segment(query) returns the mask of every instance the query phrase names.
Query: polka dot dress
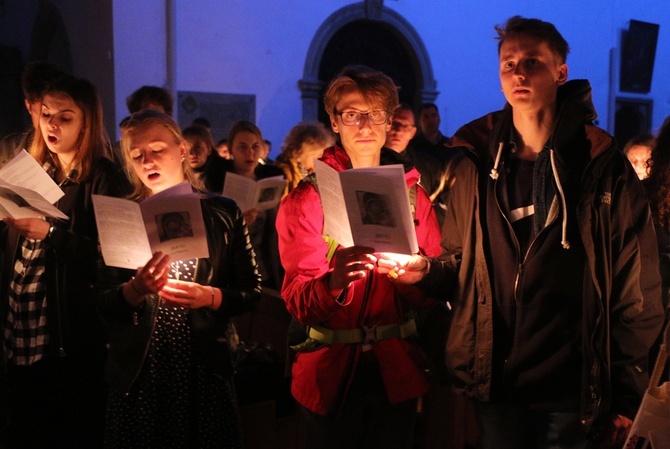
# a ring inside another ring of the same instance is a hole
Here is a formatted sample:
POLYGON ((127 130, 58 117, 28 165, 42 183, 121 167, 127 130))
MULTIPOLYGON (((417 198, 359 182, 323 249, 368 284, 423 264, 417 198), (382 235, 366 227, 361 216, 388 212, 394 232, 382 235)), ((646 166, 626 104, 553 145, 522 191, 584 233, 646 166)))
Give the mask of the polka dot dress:
MULTIPOLYGON (((105 447, 122 449, 143 448, 219 448, 232 449, 243 448, 241 430, 233 382, 208 371, 191 335, 189 309, 167 305, 161 302, 158 309, 156 323, 146 358, 138 376, 128 395, 115 391, 110 392, 105 440, 105 447)), ((193 281, 197 260, 171 262, 170 278, 188 281, 193 281)))

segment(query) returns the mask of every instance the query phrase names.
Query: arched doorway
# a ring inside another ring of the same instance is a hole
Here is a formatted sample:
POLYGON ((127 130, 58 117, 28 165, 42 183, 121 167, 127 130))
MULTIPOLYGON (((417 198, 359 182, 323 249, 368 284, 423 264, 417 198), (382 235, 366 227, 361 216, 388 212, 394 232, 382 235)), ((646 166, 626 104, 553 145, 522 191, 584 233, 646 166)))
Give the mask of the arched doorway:
MULTIPOLYGON (((416 75, 412 69, 411 49, 407 49, 403 41, 396 31, 386 23, 364 19, 351 22, 345 25, 335 33, 324 50, 319 70, 319 80, 323 80, 324 86, 345 67, 349 65, 362 64, 383 72, 392 78, 400 88, 399 93, 400 101, 415 106, 416 75)), ((323 90, 319 98, 319 121, 328 123, 328 117, 323 107, 323 90)))
POLYGON ((316 33, 307 55, 303 78, 299 83, 303 105, 303 120, 318 120, 328 123, 327 115, 323 109, 323 92, 329 81, 345 66, 355 64, 362 64, 384 72, 392 78, 401 88, 399 93, 401 100, 415 107, 424 102, 433 102, 438 95, 429 56, 420 38, 413 28, 402 16, 372 0, 344 7, 327 18, 316 33))

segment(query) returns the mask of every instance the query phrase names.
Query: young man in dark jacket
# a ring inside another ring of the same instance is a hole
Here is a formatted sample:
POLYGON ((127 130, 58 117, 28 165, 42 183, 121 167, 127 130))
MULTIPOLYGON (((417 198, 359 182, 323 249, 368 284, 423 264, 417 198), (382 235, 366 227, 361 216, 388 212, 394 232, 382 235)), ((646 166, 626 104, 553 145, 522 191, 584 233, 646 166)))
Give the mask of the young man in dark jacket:
POLYGON ((438 259, 414 257, 406 266, 385 260, 378 263, 400 275, 396 282, 417 283, 426 293, 452 301, 454 314, 447 346, 447 362, 455 378, 456 386, 474 400, 483 448, 510 449, 545 447, 577 448, 622 447, 648 380, 648 352, 662 325, 657 251, 649 209, 637 176, 606 132, 592 125, 595 114, 590 98, 590 86, 586 80, 567 81, 567 43, 551 23, 516 16, 498 28, 500 80, 508 106, 462 127, 451 140, 466 156, 458 167, 442 235, 443 255, 438 259))
MULTIPOLYGON (((413 109, 407 104, 401 103, 393 113, 390 131, 387 133, 385 147, 394 151, 399 154, 402 161, 415 167, 420 174, 420 183, 429 195, 439 221, 441 224, 444 214, 444 205, 442 201, 442 194, 445 189, 445 182, 442 163, 436 156, 424 151, 418 151, 409 143, 416 134, 417 130, 413 109)), ((460 154, 458 150, 453 151, 460 154)))

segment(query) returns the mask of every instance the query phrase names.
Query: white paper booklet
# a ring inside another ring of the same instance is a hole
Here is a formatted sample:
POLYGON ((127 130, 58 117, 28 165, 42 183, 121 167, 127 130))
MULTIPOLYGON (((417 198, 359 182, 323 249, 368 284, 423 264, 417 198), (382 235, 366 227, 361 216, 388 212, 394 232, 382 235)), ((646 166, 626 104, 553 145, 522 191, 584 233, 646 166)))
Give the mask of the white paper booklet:
POLYGON ((105 263, 109 266, 134 269, 145 265, 155 251, 171 254, 171 261, 195 258, 205 258, 209 256, 199 192, 194 193, 189 183, 183 182, 178 185, 150 197, 139 203, 124 199, 98 195, 92 195, 102 253, 105 263))
POLYGON ((392 165, 364 168, 351 169, 339 172, 321 161, 315 161, 316 178, 324 214, 324 234, 329 235, 344 247, 356 245, 373 247, 376 252, 386 252, 402 254, 418 254, 418 244, 402 165, 392 165))
POLYGON ((282 176, 271 177, 255 181, 251 179, 229 172, 226 175, 222 195, 234 199, 243 212, 251 209, 266 210, 275 207, 279 202, 286 184, 286 179, 282 176))
POLYGON ((69 218, 53 205, 65 194, 33 157, 28 154, 25 150, 21 150, 15 157, 0 170, 0 215, 14 218, 49 217, 64 219, 69 218))

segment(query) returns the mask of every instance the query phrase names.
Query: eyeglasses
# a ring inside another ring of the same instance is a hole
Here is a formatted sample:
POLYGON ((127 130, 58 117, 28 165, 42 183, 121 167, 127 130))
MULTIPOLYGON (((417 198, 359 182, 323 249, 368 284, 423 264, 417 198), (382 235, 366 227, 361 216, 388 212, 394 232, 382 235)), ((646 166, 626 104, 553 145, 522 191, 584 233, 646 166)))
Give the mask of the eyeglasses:
POLYGON ((373 110, 365 113, 354 111, 343 111, 341 112, 335 111, 335 115, 340 115, 343 124, 349 126, 356 126, 360 124, 364 115, 369 121, 371 125, 381 125, 387 122, 389 114, 386 110, 373 110))
POLYGON ((415 125, 405 124, 396 121, 392 121, 391 125, 391 129, 395 131, 410 132, 411 132, 414 127, 415 129, 415 125))

